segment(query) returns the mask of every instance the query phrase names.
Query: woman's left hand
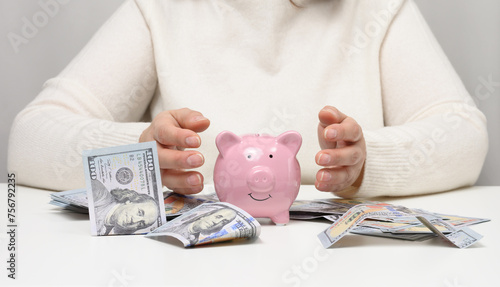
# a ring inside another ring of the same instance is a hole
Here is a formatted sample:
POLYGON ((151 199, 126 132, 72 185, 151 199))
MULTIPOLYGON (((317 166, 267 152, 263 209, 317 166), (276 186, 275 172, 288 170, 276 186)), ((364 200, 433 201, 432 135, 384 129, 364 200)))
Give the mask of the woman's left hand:
POLYGON ((318 137, 320 146, 322 150, 316 154, 315 160, 317 164, 324 167, 317 172, 315 185, 318 190, 333 192, 338 196, 347 197, 352 197, 354 193, 344 189, 353 186, 360 186, 363 176, 364 168, 364 164, 366 157, 366 145, 361 126, 352 118, 347 116, 334 107, 330 106, 325 106, 319 113, 318 137))

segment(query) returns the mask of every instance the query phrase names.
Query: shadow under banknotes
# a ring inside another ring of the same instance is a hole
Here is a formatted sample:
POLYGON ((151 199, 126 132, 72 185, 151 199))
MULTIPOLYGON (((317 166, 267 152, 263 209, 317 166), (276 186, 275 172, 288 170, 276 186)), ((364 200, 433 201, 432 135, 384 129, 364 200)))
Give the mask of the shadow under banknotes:
POLYGON ((392 246, 403 245, 416 244, 411 241, 400 240, 396 239, 389 240, 391 239, 373 236, 368 236, 352 234, 348 234, 343 237, 334 245, 328 248, 331 249, 354 247, 359 248, 361 247, 366 248, 374 246, 392 246))
POLYGON ((57 216, 60 216, 60 214, 64 214, 64 215, 72 220, 77 221, 84 221, 82 220, 88 221, 89 219, 89 214, 87 213, 79 213, 69 210, 58 210, 57 212, 57 216))
POLYGON ((257 243, 261 241, 258 237, 246 238, 238 238, 230 240, 224 241, 193 246, 185 247, 181 240, 174 237, 168 236, 164 236, 160 235, 158 236, 149 236, 148 238, 171 245, 184 249, 191 249, 196 248, 194 249, 205 248, 214 248, 228 246, 237 246, 257 243))

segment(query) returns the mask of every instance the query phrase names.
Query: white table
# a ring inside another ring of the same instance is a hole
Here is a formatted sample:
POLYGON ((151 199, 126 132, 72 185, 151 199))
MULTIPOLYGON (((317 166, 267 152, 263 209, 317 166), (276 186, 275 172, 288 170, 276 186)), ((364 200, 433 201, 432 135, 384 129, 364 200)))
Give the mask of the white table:
MULTIPOLYGON (((489 218, 493 221, 471 227, 485 238, 469 248, 461 250, 451 246, 438 238, 423 242, 413 242, 356 235, 347 235, 328 250, 322 247, 316 235, 330 225, 322 221, 292 221, 286 226, 276 226, 267 220, 260 220, 262 227, 260 238, 252 240, 242 240, 186 249, 175 239, 160 240, 136 236, 120 236, 98 237, 90 236, 90 227, 87 215, 73 213, 48 204, 50 197, 49 191, 17 186, 18 223, 17 236, 17 280, 7 279, 7 224, 5 207, 7 186, 0 183, 2 213, 1 246, 1 272, 0 286, 43 285, 47 286, 70 285, 114 286, 149 286, 153 285, 174 286, 186 285, 197 286, 389 286, 500 286, 500 217, 498 209, 500 202, 500 187, 473 187, 440 194, 400 198, 383 198, 378 200, 442 213, 489 218)), ((316 191, 313 186, 302 186, 298 199, 310 199, 332 197, 328 194, 316 191)))

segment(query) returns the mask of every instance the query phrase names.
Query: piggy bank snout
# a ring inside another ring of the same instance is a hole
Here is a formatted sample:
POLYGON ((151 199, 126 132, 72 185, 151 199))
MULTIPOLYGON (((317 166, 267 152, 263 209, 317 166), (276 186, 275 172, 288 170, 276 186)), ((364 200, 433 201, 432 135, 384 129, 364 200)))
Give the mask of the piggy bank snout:
POLYGON ((249 173, 247 177, 247 182, 249 189, 253 192, 267 193, 273 190, 275 183, 275 177, 273 171, 269 167, 263 166, 257 166, 252 168, 249 173))

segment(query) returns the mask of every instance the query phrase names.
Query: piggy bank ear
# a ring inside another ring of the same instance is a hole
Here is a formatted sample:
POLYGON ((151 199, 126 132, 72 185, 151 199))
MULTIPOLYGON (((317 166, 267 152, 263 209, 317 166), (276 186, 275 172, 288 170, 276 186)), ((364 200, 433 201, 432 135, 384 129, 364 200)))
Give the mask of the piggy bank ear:
POLYGON ((219 151, 223 158, 225 154, 230 147, 241 142, 241 138, 235 134, 231 132, 227 131, 222 131, 224 132, 219 133, 216 138, 216 145, 219 151))
POLYGON ((288 147, 293 154, 296 155, 301 145, 302 141, 301 135, 298 132, 294 131, 288 131, 279 135, 276 140, 279 144, 282 144, 288 147))

